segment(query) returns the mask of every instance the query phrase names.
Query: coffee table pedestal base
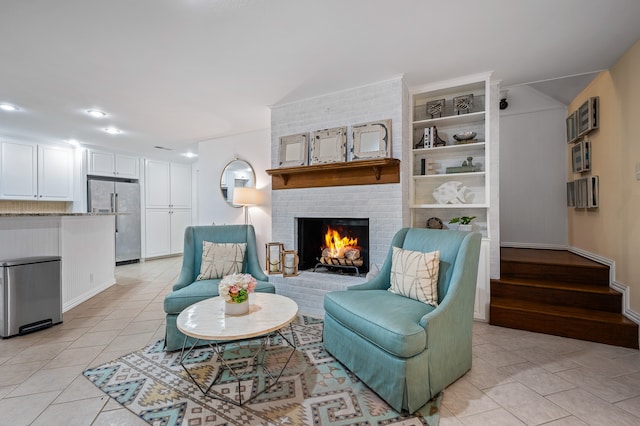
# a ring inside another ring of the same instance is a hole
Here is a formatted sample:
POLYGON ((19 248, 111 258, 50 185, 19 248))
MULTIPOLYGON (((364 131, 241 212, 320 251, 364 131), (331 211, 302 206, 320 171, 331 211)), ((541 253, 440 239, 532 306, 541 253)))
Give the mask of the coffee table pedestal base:
MULTIPOLYGON (((277 334, 292 348, 291 352, 279 373, 275 377, 264 365, 262 360, 257 365, 261 367, 268 377, 265 381, 264 388, 255 393, 248 398, 243 400, 241 389, 241 381, 250 374, 238 372, 238 368, 234 369, 224 358, 225 347, 230 343, 236 342, 232 341, 221 343, 215 342, 207 344, 217 356, 217 360, 221 364, 216 376, 208 386, 199 382, 190 372, 184 364, 184 360, 192 353, 202 340, 197 339, 191 347, 187 350, 187 339, 186 335, 180 354, 180 364, 193 382, 205 396, 207 396, 230 403, 237 406, 241 406, 251 401, 264 392, 276 384, 287 367, 296 349, 292 323, 289 326, 291 333, 291 340, 287 339, 279 330, 261 337, 261 343, 259 347, 251 357, 252 364, 256 366, 256 360, 264 353, 266 348, 269 344, 269 340, 277 334), (235 379, 237 383, 237 400, 210 391, 214 385, 216 385, 225 369, 228 370, 235 379)), ((243 340, 255 340, 255 338, 243 340)))

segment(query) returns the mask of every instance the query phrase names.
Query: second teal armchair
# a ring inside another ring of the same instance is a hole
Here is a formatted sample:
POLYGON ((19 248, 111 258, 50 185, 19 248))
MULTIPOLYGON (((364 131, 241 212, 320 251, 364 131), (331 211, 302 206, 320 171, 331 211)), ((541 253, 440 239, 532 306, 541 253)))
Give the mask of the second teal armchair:
POLYGON ((472 352, 472 331, 475 293, 481 238, 480 234, 458 231, 406 228, 399 231, 392 240, 392 246, 424 253, 440 250, 440 257, 437 289, 439 302, 437 307, 389 291, 392 259, 392 247, 378 275, 366 283, 350 287, 345 291, 326 293, 324 301, 325 314, 324 337, 324 348, 399 412, 405 410, 413 413, 450 384, 466 373, 471 368, 472 352))

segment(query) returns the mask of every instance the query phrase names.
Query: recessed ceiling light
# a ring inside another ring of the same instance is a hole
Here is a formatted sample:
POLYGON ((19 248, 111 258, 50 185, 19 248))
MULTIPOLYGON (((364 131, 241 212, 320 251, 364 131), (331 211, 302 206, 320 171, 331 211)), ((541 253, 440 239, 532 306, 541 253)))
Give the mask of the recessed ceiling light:
POLYGON ((90 109, 86 111, 87 113, 88 114, 96 118, 102 118, 108 115, 104 112, 99 110, 92 109, 90 109))
POLYGON ((0 109, 4 110, 5 111, 18 111, 19 109, 19 108, 13 105, 5 103, 0 103, 0 109))
POLYGON ((79 147, 80 145, 78 141, 74 139, 71 139, 67 140, 67 142, 68 143, 73 146, 75 147, 79 147))
POLYGON ((110 134, 118 134, 122 133, 122 131, 114 127, 108 127, 103 129, 106 132, 110 134))
POLYGON ((183 153, 182 155, 188 158, 194 158, 198 156, 199 155, 191 152, 186 152, 188 153, 183 153))

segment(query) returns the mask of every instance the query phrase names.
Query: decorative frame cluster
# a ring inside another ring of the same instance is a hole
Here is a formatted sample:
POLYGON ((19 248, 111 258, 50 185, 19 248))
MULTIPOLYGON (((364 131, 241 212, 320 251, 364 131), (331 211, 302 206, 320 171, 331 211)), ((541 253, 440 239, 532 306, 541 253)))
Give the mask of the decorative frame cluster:
MULTIPOLYGON (((295 167, 309 165, 334 163, 347 161, 347 126, 318 130, 308 133, 302 133, 284 136, 280 137, 278 167, 295 167)), ((375 158, 389 158, 391 154, 392 137, 391 135, 391 119, 387 119, 360 124, 352 125, 352 138, 353 142, 350 151, 352 161, 375 158)))

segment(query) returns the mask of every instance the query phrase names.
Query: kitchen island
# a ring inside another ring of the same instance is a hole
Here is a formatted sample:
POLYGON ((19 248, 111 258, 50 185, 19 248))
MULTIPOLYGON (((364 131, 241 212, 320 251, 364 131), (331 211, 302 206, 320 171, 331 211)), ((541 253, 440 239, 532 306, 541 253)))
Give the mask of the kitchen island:
POLYGON ((62 303, 64 312, 115 284, 115 215, 108 213, 0 213, 0 260, 4 260, 36 256, 62 256, 62 303))

